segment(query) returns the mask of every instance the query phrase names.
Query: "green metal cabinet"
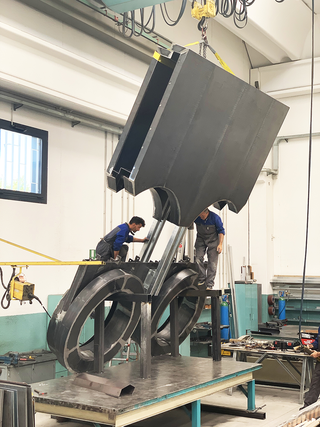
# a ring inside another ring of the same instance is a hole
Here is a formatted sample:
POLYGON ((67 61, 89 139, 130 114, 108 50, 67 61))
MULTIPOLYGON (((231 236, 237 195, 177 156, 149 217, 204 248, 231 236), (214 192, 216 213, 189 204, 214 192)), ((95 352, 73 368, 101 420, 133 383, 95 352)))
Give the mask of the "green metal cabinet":
POLYGON ((238 328, 239 336, 245 335, 249 332, 258 330, 258 286, 256 283, 252 283, 236 282, 235 285, 236 302, 237 306, 238 328))

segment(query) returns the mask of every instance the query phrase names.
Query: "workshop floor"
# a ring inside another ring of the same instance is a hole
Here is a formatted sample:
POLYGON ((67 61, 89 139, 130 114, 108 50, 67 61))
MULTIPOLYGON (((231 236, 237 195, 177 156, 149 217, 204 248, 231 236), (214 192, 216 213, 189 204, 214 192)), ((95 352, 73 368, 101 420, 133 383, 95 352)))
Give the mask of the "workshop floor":
MULTIPOLYGON (((298 390, 290 390, 260 386, 256 386, 256 407, 259 408, 265 405, 259 412, 266 412, 266 420, 260 420, 252 418, 237 417, 228 415, 208 413, 202 413, 201 426, 204 427, 219 426, 230 427, 240 426, 253 427, 276 427, 285 421, 290 419, 293 414, 297 414, 302 405, 298 403, 298 390)), ((184 410, 180 408, 135 424, 131 427, 191 427, 191 422, 184 410)), ((233 408, 246 409, 246 398, 240 390, 233 389, 232 396, 229 391, 218 392, 202 400, 202 403, 224 406, 229 406, 233 408)), ((49 415, 38 413, 36 415, 36 427, 92 427, 93 424, 84 422, 66 421, 52 419, 49 415)))

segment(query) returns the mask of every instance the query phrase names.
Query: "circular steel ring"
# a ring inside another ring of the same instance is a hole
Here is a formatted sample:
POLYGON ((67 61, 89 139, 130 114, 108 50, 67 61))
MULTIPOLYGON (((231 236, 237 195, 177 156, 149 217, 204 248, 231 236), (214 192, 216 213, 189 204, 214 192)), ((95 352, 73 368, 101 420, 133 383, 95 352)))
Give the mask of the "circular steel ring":
MULTIPOLYGON (((115 269, 102 274, 90 282, 77 296, 72 302, 66 311, 62 311, 64 296, 54 312, 48 328, 47 339, 49 347, 57 357, 59 362, 71 372, 78 372, 93 371, 94 363, 94 342, 93 337, 83 345, 79 346, 79 339, 84 324, 94 309, 107 298, 117 293, 144 293, 143 286, 140 279, 119 269, 115 269)), ((129 302, 123 303, 114 303, 105 321, 104 332, 104 362, 112 359, 128 340, 139 321, 141 313, 140 303, 129 302)))
MULTIPOLYGON (((151 346, 152 356, 171 353, 170 334, 170 314, 162 325, 158 328, 159 323, 166 309, 174 298, 178 297, 178 319, 179 345, 187 338, 200 316, 205 304, 205 297, 179 297, 179 294, 187 290, 199 290, 198 286, 195 282, 199 274, 192 269, 185 269, 175 274, 165 281, 160 291, 159 295, 152 298, 151 346)), ((141 340, 140 327, 138 326, 135 331, 132 338, 140 344, 141 340)))

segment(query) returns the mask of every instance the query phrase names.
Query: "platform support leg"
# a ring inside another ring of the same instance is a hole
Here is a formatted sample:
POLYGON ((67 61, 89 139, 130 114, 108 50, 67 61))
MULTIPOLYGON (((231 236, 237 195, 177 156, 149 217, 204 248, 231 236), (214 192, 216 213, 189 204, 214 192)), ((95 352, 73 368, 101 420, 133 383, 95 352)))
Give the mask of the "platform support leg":
POLYGON ((104 301, 98 305, 95 310, 94 325, 94 373, 100 373, 104 371, 104 318, 105 310, 104 301))
POLYGON ((201 401, 199 400, 192 402, 192 408, 191 406, 192 414, 192 427, 201 427, 201 401))
POLYGON ((178 318, 178 299, 174 298, 172 302, 170 304, 170 332, 171 350, 171 354, 174 358, 179 356, 179 339, 178 318))
POLYGON ((140 356, 140 377, 144 379, 151 378, 151 302, 141 302, 141 333, 140 356))
POLYGON ((212 359, 215 361, 220 361, 221 359, 221 338, 220 333, 221 335, 220 328, 220 310, 219 297, 211 297, 211 310, 212 332, 212 359))
POLYGON ((247 408, 250 412, 251 411, 255 410, 255 380, 252 380, 248 382, 248 386, 247 390, 248 396, 248 404, 247 408))

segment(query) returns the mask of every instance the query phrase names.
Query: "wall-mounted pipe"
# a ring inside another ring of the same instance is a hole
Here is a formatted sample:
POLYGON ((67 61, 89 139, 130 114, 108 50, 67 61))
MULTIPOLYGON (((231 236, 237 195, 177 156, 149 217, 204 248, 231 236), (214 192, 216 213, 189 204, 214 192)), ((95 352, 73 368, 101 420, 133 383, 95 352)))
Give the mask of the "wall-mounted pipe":
POLYGON ((55 117, 67 120, 74 126, 79 124, 100 130, 110 132, 117 135, 121 135, 123 128, 111 125, 104 123, 102 119, 95 119, 95 118, 69 111, 61 107, 52 104, 46 103, 40 103, 36 101, 27 98, 27 97, 4 92, 5 91, 0 91, 0 100, 11 103, 16 104, 23 104, 20 106, 24 106, 36 111, 55 117))
MULTIPOLYGON (((273 145, 272 152, 272 168, 262 168, 261 172, 264 172, 268 174, 266 175, 278 175, 279 171, 279 148, 280 142, 284 141, 289 142, 290 139, 294 139, 309 138, 310 134, 306 134, 299 134, 284 136, 277 137, 273 145)), ((312 133, 312 137, 318 137, 320 136, 320 132, 312 133)))

